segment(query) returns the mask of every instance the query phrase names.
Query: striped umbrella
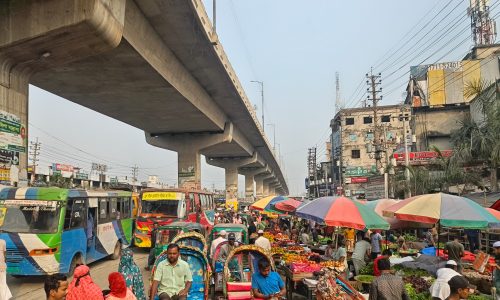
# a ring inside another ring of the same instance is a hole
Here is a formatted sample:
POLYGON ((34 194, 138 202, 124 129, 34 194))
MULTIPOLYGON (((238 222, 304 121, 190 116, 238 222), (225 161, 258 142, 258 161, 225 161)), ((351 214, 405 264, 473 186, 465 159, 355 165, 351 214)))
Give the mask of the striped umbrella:
POLYGON ((465 197, 458 196, 441 193, 436 194, 429 194, 412 197, 402 201, 389 207, 384 210, 384 216, 395 217, 402 220, 432 224, 438 223, 443 226, 474 229, 482 229, 500 223, 492 214, 475 202, 465 197))
POLYGON ((261 211, 265 210, 266 206, 275 198, 277 197, 276 195, 272 195, 272 196, 265 197, 260 199, 251 205, 250 204, 250 209, 258 210, 261 211))
POLYGON ((285 212, 293 212, 303 203, 299 201, 292 198, 289 198, 285 200, 277 203, 274 206, 276 209, 285 212))
POLYGON ((315 221, 330 226, 336 226, 352 228, 360 230, 366 229, 389 229, 389 224, 381 217, 372 210, 360 202, 344 197, 321 197, 310 202, 300 207, 296 211, 296 215, 303 218, 315 221))

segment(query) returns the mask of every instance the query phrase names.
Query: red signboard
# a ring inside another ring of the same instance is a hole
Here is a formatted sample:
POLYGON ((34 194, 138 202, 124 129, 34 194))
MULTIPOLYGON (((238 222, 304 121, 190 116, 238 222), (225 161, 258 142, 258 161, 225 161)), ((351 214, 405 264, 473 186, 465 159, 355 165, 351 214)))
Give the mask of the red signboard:
POLYGON ((368 178, 366 177, 351 177, 351 183, 364 183, 368 182, 368 178))
MULTIPOLYGON (((409 160, 412 161, 426 161, 437 158, 439 155, 437 152, 433 151, 424 151, 420 152, 410 152, 409 155, 409 160)), ((400 161, 404 161, 405 159, 405 154, 404 152, 402 153, 394 153, 393 155, 395 159, 399 162, 400 161)), ((452 155, 453 151, 451 150, 442 150, 441 153, 443 157, 449 157, 452 155)))
POLYGON ((54 164, 53 164, 55 172, 56 171, 61 171, 72 172, 74 171, 74 167, 70 165, 60 164, 56 164, 58 163, 54 164))

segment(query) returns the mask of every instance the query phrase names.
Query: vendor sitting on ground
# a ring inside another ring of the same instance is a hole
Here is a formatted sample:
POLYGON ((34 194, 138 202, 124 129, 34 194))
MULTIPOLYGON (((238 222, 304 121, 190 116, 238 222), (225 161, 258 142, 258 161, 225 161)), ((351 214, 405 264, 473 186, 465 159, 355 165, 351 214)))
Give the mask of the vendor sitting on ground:
POLYGON ((333 258, 334 252, 334 247, 332 239, 327 241, 327 246, 325 250, 325 254, 324 255, 325 259, 329 259, 333 258))
POLYGON ((278 299, 285 296, 286 292, 285 285, 279 274, 275 271, 271 271, 271 266, 268 260, 263 258, 258 261, 258 265, 259 271, 252 275, 252 286, 253 294, 254 298, 271 299, 271 300, 278 299))
POLYGON ((342 275, 346 280, 347 278, 348 270, 347 255, 347 251, 345 245, 345 243, 343 239, 339 239, 338 244, 338 248, 333 257, 334 260, 339 262, 343 264, 343 267, 344 271, 342 275))
POLYGON ((399 234, 398 238, 397 239, 397 243, 398 251, 402 250, 405 251, 409 249, 408 245, 407 244, 403 235, 399 234))
POLYGON ((457 271, 457 263, 453 260, 448 260, 444 268, 438 269, 436 274, 437 278, 431 286, 430 288, 430 292, 433 300, 446 300, 450 295, 450 286, 448 285, 448 281, 455 276, 460 275, 457 271))

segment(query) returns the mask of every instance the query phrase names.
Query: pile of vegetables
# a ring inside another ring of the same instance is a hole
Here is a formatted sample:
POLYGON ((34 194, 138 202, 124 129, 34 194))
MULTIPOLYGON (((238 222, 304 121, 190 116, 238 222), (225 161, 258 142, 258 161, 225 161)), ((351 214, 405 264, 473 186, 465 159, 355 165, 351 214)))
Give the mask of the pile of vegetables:
POLYGON ((430 293, 428 290, 424 292, 418 293, 417 292, 415 288, 413 287, 411 283, 406 283, 405 286, 406 291, 410 299, 415 300, 426 300, 430 299, 430 293))
POLYGON ((366 284, 371 284, 375 277, 371 275, 357 275, 356 277, 355 275, 355 280, 361 283, 366 284))
POLYGON ((409 276, 402 278, 406 285, 407 284, 411 284, 417 294, 418 293, 428 292, 430 287, 430 283, 428 281, 421 277, 415 276, 409 276))
POLYGON ((360 274, 363 275, 374 275, 373 270, 374 270, 373 266, 373 262, 372 262, 370 263, 369 263, 364 267, 360 270, 360 274))

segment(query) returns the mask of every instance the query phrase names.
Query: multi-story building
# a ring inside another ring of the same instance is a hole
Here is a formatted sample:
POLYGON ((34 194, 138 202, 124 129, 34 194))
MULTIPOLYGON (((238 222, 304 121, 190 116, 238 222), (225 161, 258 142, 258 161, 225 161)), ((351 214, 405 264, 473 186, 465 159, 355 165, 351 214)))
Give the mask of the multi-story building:
MULTIPOLYGON (((339 186, 342 181, 345 195, 364 197, 367 192, 367 188, 377 188, 380 183, 380 174, 384 173, 390 163, 393 153, 404 146, 404 120, 401 115, 409 112, 409 106, 405 105, 390 105, 376 107, 377 120, 373 119, 375 111, 373 107, 342 109, 331 122, 332 136, 333 179, 339 186)), ((411 131, 408 125, 407 136, 411 145, 411 131)), ((381 194, 373 195, 378 198, 381 194)))

